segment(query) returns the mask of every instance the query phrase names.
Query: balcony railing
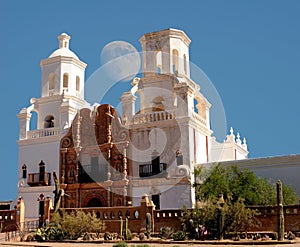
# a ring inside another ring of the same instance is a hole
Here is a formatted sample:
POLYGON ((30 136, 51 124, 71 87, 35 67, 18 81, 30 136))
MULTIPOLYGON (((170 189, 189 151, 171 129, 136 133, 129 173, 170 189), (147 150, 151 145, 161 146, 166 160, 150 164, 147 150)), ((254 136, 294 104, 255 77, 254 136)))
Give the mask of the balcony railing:
POLYGON ((168 111, 170 112, 164 111, 159 111, 155 112, 151 112, 142 114, 138 114, 134 116, 132 124, 142 124, 150 122, 163 121, 174 119, 175 119, 175 111, 168 111))
POLYGON ((167 166, 167 164, 165 163, 159 163, 158 165, 154 164, 147 164, 139 165, 139 176, 142 177, 148 177, 160 174, 161 173, 166 170, 167 166))
POLYGON ((47 128, 45 129, 41 129, 29 131, 27 131, 27 139, 33 139, 45 137, 54 136, 59 136, 60 134, 60 128, 47 128))
POLYGON ((47 186, 51 185, 51 173, 31 173, 33 174, 28 174, 28 180, 27 182, 29 186, 47 186))

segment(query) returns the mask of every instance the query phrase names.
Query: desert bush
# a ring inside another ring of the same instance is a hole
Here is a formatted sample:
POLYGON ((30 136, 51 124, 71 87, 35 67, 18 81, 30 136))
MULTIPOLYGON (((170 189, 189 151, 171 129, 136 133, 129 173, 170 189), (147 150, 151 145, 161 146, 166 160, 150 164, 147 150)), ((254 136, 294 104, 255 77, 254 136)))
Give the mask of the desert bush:
POLYGON ((173 232, 171 227, 161 227, 160 230, 160 237, 166 239, 170 239, 172 236, 173 232))
POLYGON ((146 237, 145 233, 142 232, 139 234, 139 238, 141 241, 145 239, 146 237))
POLYGON ((85 233, 95 233, 98 238, 100 233, 104 228, 104 226, 100 219, 97 218, 95 213, 86 213, 82 211, 74 211, 69 214, 63 211, 59 213, 54 213, 51 221, 48 226, 43 228, 39 228, 36 233, 36 238, 38 241, 57 240, 68 239, 75 240, 82 236, 85 233))
POLYGON ((181 241, 185 240, 186 236, 186 234, 182 231, 177 231, 177 232, 173 234, 173 240, 177 241, 181 241))

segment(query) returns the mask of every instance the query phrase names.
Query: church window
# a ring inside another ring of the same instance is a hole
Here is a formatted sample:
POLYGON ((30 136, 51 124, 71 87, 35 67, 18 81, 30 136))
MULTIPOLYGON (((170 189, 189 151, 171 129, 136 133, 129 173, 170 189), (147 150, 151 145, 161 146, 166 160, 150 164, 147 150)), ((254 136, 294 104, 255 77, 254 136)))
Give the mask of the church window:
POLYGON ((178 56, 178 51, 175 49, 173 49, 172 52, 172 65, 173 73, 177 73, 178 71, 178 63, 179 65, 178 56))
POLYGON ((22 167, 22 178, 25 178, 23 179, 27 178, 27 166, 24 164, 22 167))
POLYGON ((156 56, 156 62, 157 74, 161 74, 162 70, 162 53, 161 51, 157 51, 156 56))
POLYGON ((183 56, 184 62, 184 71, 186 75, 187 73, 187 61, 185 53, 183 56))
POLYGON ((68 88, 69 76, 66 72, 63 76, 63 87, 65 91, 66 89, 66 92, 68 88))
POLYGON ((153 152, 152 155, 152 159, 151 163, 152 167, 152 174, 155 175, 159 174, 160 172, 160 157, 157 152, 153 152))
POLYGON ((49 96, 52 92, 50 91, 54 90, 55 78, 55 77, 54 73, 50 73, 49 76, 49 96))
POLYGON ((54 127, 54 117, 52 115, 48 115, 48 117, 47 115, 44 121, 44 128, 50 128, 54 127))
POLYGON ((80 89, 80 77, 78 76, 76 76, 76 92, 78 93, 80 89))
POLYGON ((45 164, 42 159, 41 162, 39 164, 39 181, 44 181, 45 177, 45 164))

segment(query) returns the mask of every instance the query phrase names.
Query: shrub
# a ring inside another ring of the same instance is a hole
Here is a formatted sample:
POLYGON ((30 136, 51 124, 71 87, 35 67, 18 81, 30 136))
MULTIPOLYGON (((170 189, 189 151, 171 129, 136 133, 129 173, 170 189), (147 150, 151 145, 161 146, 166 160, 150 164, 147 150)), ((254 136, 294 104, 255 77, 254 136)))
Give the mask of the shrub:
POLYGON ((139 238, 141 241, 145 239, 146 236, 145 235, 142 231, 139 235, 139 238))
POLYGON ((116 243, 112 246, 115 247, 127 247, 128 246, 126 242, 122 241, 116 243))
POLYGON ((132 239, 132 235, 130 229, 127 229, 124 237, 125 240, 131 240, 132 239))
POLYGON ((177 231, 177 232, 173 234, 173 239, 176 241, 181 241, 185 240, 186 236, 186 234, 182 231, 177 231))
POLYGON ((172 237, 173 232, 171 227, 161 227, 160 230, 160 234, 161 238, 166 239, 168 239, 172 237))
POLYGON ((36 239, 39 241, 55 240, 70 239, 76 240, 77 239, 87 232, 92 233, 96 233, 97 238, 104 227, 102 222, 97 218, 95 213, 86 213, 82 211, 74 211, 68 214, 63 211, 59 213, 53 213, 52 220, 47 227, 39 228, 36 233, 36 239))

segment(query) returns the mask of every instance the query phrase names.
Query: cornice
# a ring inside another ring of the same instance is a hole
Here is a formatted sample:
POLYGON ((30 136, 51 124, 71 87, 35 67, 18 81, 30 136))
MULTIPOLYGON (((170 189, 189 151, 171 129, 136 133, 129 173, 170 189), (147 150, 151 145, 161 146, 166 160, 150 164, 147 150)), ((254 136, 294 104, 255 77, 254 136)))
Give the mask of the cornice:
POLYGON ((42 67, 46 65, 49 65, 57 63, 70 63, 75 65, 82 69, 85 69, 87 66, 87 64, 79 60, 72 57, 61 56, 57 56, 55 57, 49 58, 41 60, 40 65, 42 67))

